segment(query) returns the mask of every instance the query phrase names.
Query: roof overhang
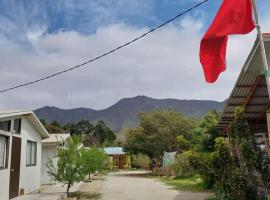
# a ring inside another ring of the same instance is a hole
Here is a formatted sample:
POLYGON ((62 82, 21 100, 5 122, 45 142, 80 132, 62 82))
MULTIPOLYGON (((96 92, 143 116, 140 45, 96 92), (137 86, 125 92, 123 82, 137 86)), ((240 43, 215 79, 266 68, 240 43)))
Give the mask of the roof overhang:
POLYGON ((28 119, 38 132, 41 135, 42 139, 49 138, 49 134, 45 128, 37 117, 34 113, 33 111, 29 110, 16 110, 18 111, 12 110, 14 111, 0 111, 0 119, 3 118, 7 118, 17 116, 24 116, 28 119))
MULTIPOLYGON (((258 125, 260 120, 265 117, 265 111, 270 107, 269 100, 269 93, 268 87, 266 83, 266 78, 270 78, 263 75, 264 70, 262 60, 260 48, 258 39, 256 39, 255 43, 241 71, 239 76, 229 97, 225 105, 224 111, 221 116, 217 127, 221 130, 227 132, 229 125, 233 120, 234 116, 234 111, 237 106, 241 106, 245 108, 245 115, 246 119, 258 125)), ((267 57, 268 65, 270 62, 270 34, 264 34, 264 41, 267 57)))

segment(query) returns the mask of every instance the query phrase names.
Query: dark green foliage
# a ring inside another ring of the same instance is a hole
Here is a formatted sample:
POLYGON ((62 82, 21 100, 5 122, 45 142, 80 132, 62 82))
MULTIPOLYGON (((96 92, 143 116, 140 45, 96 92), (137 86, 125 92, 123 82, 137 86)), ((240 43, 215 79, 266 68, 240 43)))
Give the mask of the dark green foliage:
POLYGON ((41 119, 40 121, 46 129, 48 132, 53 134, 54 133, 63 133, 64 131, 61 127, 59 123, 56 121, 54 121, 51 123, 50 124, 45 121, 47 120, 41 119))
POLYGON ((82 120, 75 124, 73 123, 69 123, 64 126, 64 129, 70 131, 71 135, 81 135, 83 139, 83 143, 90 146, 93 145, 100 145, 104 143, 105 141, 108 143, 113 143, 113 142, 116 138, 116 136, 114 132, 103 122, 105 121, 100 121, 95 125, 91 123, 87 120, 82 120))
POLYGON ((168 152, 176 151, 178 147, 178 143, 176 140, 176 136, 182 135, 188 139, 192 137, 192 130, 195 126, 194 121, 190 119, 175 111, 163 111, 155 110, 157 111, 152 111, 141 113, 139 117, 140 119, 140 127, 126 130, 126 135, 127 139, 125 147, 125 150, 133 154, 141 153, 148 155, 151 160, 153 161, 152 165, 158 165, 162 158, 164 150, 168 152))
POLYGON ((218 118, 219 118, 218 114, 215 110, 207 113, 207 114, 203 119, 199 127, 204 137, 202 140, 202 149, 200 149, 204 152, 209 152, 213 151, 216 137, 218 136, 218 131, 216 127, 216 126, 218 122, 218 118))
POLYGON ((94 129, 94 133, 100 137, 102 143, 104 143, 106 141, 114 141, 116 138, 116 136, 114 132, 108 127, 106 125, 104 121, 99 121, 96 125, 94 129))
POLYGON ((61 128, 61 126, 58 122, 54 120, 54 121, 51 122, 50 125, 60 128, 61 128))
POLYGON ((66 124, 64 127, 67 131, 68 129, 71 135, 89 135, 93 132, 94 128, 94 125, 92 124, 87 120, 83 120, 79 121, 79 122, 75 124, 71 123, 66 124))

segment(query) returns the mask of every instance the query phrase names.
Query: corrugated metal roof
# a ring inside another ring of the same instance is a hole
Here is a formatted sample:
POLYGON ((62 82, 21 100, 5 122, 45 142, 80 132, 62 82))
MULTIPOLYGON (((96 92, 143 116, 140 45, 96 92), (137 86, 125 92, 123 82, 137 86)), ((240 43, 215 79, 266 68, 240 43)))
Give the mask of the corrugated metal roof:
MULTIPOLYGON (((250 121, 254 121, 258 122, 265 117, 265 111, 270 107, 269 101, 269 97, 267 85, 265 76, 262 76, 263 69, 258 41, 257 39, 254 45, 241 72, 231 93, 229 98, 226 103, 225 107, 218 124, 218 128, 225 131, 233 120, 234 115, 234 111, 237 106, 245 106, 245 117, 250 121)), ((270 60, 270 34, 264 34, 265 45, 268 61, 270 60)))
POLYGON ((125 154, 125 153, 122 147, 108 147, 104 148, 105 153, 109 155, 120 155, 125 154))

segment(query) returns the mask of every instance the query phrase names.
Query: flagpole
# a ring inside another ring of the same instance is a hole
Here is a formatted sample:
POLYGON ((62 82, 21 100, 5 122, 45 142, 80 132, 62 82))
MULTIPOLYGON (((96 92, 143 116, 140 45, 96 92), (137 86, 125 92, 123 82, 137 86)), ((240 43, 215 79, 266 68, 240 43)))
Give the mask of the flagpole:
MULTIPOLYGON (((259 18, 256 4, 256 0, 252 0, 253 7, 253 11, 255 19, 256 26, 257 30, 259 43, 261 52, 263 67, 266 73, 267 74, 265 75, 270 74, 266 72, 268 72, 269 68, 267 60, 265 48, 263 36, 261 31, 261 27, 259 22, 259 18)), ((270 81, 268 77, 266 77, 266 81, 267 85, 269 98, 270 98, 270 81)))

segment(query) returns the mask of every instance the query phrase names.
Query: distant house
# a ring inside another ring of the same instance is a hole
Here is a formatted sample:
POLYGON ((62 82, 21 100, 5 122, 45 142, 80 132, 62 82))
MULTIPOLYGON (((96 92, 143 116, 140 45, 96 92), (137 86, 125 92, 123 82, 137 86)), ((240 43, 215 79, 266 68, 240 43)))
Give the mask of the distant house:
POLYGON ((68 133, 62 133, 60 134, 50 134, 50 137, 42 141, 42 158, 41 177, 42 175, 41 182, 43 184, 50 184, 54 183, 52 179, 49 176, 47 172, 48 170, 46 164, 49 160, 50 158, 54 164, 55 166, 57 163, 57 148, 60 146, 65 146, 65 144, 68 138, 70 138, 70 134, 68 133))
POLYGON ((108 147, 103 149, 108 156, 108 160, 107 164, 108 168, 112 169, 115 168, 123 169, 126 168, 130 168, 131 162, 131 160, 130 155, 126 154, 123 149, 122 147, 108 147))
POLYGON ((23 194, 30 193, 39 189, 41 184, 41 152, 42 150, 41 146, 42 139, 48 138, 49 134, 32 111, 0 111, 0 200, 7 200, 23 194))

